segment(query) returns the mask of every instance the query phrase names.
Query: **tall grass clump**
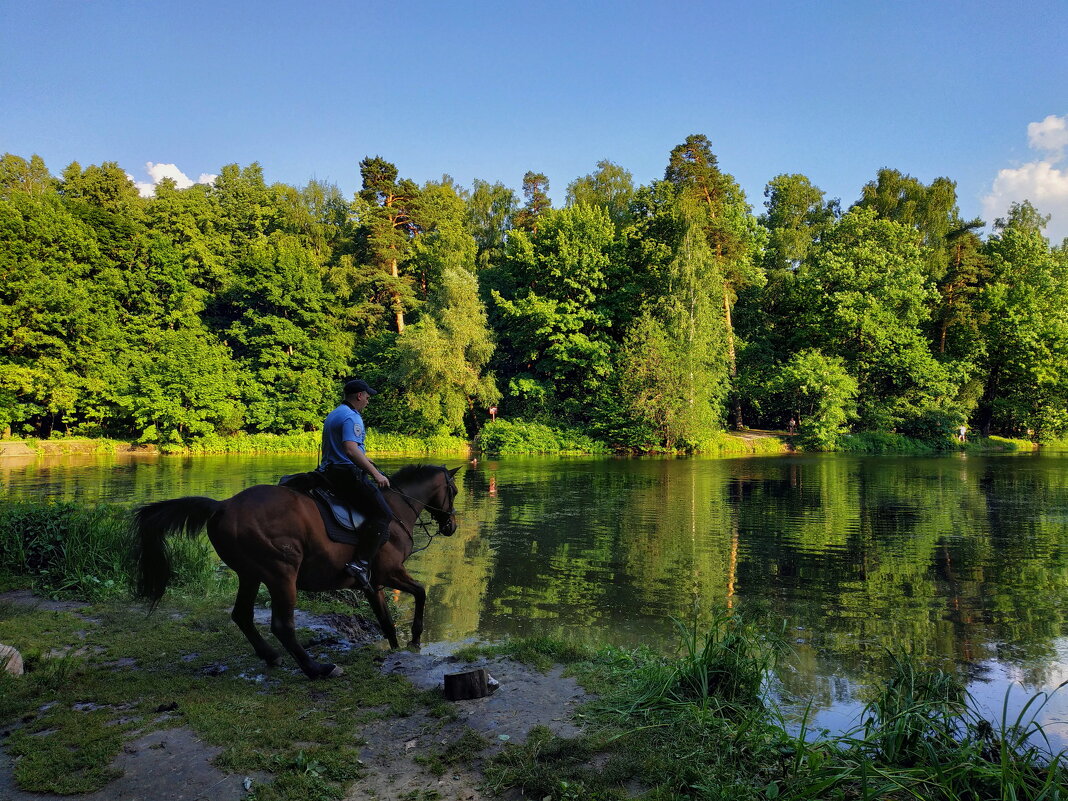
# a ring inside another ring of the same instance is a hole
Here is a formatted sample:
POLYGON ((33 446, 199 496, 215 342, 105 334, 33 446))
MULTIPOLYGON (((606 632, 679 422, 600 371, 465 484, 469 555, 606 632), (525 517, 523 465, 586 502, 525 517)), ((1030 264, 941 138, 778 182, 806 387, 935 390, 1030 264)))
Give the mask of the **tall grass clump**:
POLYGON ((503 420, 496 420, 486 424, 478 435, 477 444, 482 452, 492 456, 532 454, 578 455, 589 454, 608 454, 610 450, 608 446, 576 430, 555 428, 539 423, 503 420))
POLYGON ((635 676, 636 683, 632 686, 633 708, 666 708, 693 705, 700 709, 735 710, 759 705, 764 681, 774 665, 778 647, 769 634, 729 611, 717 611, 706 625, 702 625, 695 619, 688 623, 674 620, 680 641, 675 657, 649 661, 635 676))
MULTIPOLYGON (((68 597, 94 601, 125 594, 132 579, 133 560, 129 510, 121 506, 105 504, 85 505, 72 502, 42 503, 27 501, 5 501, 0 507, 0 570, 5 584, 28 586, 51 597, 68 597)), ((200 538, 169 544, 174 559, 175 583, 205 592, 217 582, 219 562, 208 542, 200 538)))

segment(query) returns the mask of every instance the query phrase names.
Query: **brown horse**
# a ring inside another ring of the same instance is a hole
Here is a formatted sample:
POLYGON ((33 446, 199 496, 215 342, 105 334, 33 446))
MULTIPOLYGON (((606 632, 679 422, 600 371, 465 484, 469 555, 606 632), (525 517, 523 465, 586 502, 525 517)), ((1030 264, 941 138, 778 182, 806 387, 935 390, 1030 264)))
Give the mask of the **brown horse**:
MULTIPOLYGON (((224 501, 194 496, 156 502, 137 509, 134 522, 138 593, 155 604, 162 596, 172 574, 164 537, 182 531, 192 536, 204 528, 219 557, 238 574, 239 588, 231 616, 261 658, 271 665, 281 665, 281 656, 266 643, 254 625, 253 608, 260 584, 265 584, 271 597, 271 630, 310 678, 342 675, 341 667, 314 661, 297 641, 293 616, 297 590, 323 591, 354 587, 355 580, 344 571, 344 564, 353 557, 354 547, 329 540, 315 502, 304 495, 281 486, 255 485, 224 501)), ((413 528, 424 509, 434 517, 440 534, 450 536, 457 530, 454 509, 456 469, 422 465, 402 468, 391 480, 392 487, 384 493, 395 515, 388 541, 382 545, 372 562, 371 581, 375 591, 364 592, 390 645, 398 648, 397 631, 387 609, 382 587, 389 587, 412 594, 416 600, 411 645, 420 645, 426 594, 423 586, 409 575, 402 564, 413 551, 413 528)))

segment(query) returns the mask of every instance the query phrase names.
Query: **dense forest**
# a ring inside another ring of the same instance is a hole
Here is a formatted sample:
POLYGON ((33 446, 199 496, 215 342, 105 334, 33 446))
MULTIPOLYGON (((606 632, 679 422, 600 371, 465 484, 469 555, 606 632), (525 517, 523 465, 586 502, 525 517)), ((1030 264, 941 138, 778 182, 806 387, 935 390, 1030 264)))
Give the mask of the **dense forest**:
POLYGON ((6 154, 0 161, 0 429, 7 436, 104 436, 172 446, 245 432, 280 434, 317 429, 346 378, 359 375, 382 389, 369 413, 377 431, 472 436, 486 421, 490 404, 505 418, 575 429, 619 449, 695 450, 726 427, 783 427, 793 418, 807 447, 832 449, 846 431, 892 431, 923 439, 945 438, 959 425, 1047 442, 1068 432, 1068 247, 1052 247, 1043 234, 1046 219, 1027 202, 1016 205, 983 236, 984 221, 961 219, 953 180, 940 177, 928 185, 895 169, 881 169, 848 208, 797 173, 771 179, 758 214, 731 175, 721 170, 707 137, 695 134, 668 153, 663 180, 637 187, 627 169, 606 160, 568 185, 564 207, 552 207, 546 175, 528 172, 519 194, 499 182, 460 187, 449 176, 419 186, 378 155, 359 162, 362 189, 350 200, 331 184, 313 181, 301 188, 265 182, 260 165, 225 165, 213 183, 181 189, 166 179, 145 199, 118 164, 70 165, 56 178, 40 158, 6 154))

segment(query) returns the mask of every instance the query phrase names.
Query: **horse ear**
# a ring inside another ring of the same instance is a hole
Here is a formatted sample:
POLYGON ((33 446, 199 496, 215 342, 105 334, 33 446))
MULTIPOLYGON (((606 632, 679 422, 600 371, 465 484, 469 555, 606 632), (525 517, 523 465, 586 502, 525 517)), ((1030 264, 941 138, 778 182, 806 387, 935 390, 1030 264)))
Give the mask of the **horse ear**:
POLYGON ((450 477, 455 477, 460 468, 459 466, 455 468, 452 468, 454 469, 448 471, 450 477))

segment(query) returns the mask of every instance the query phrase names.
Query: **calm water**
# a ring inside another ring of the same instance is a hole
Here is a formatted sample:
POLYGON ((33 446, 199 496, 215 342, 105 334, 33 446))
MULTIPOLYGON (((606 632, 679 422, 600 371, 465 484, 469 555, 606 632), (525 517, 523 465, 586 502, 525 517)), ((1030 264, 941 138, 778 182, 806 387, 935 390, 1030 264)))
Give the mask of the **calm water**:
MULTIPOLYGON (((429 587, 426 642, 540 633, 613 644, 667 647, 674 641, 672 617, 686 618, 716 605, 758 611, 784 622, 794 653, 780 675, 785 694, 814 703, 817 724, 841 730, 852 723, 867 689, 880 682, 886 649, 905 647, 959 669, 996 718, 1009 685, 1019 683, 1009 702, 1068 680, 1068 453, 978 457, 905 457, 795 456, 722 460, 678 459, 619 460, 539 459, 482 462, 459 473, 461 529, 452 539, 439 539, 409 562, 412 573, 429 587)), ((132 502, 195 494, 224 498, 253 483, 273 483, 281 474, 310 468, 313 456, 160 457, 0 461, 0 491, 10 496, 132 502)), ((1056 742, 1068 744, 1068 687, 1043 710, 1042 719, 1056 742)), ((383 459, 388 469, 404 462, 383 459)))

